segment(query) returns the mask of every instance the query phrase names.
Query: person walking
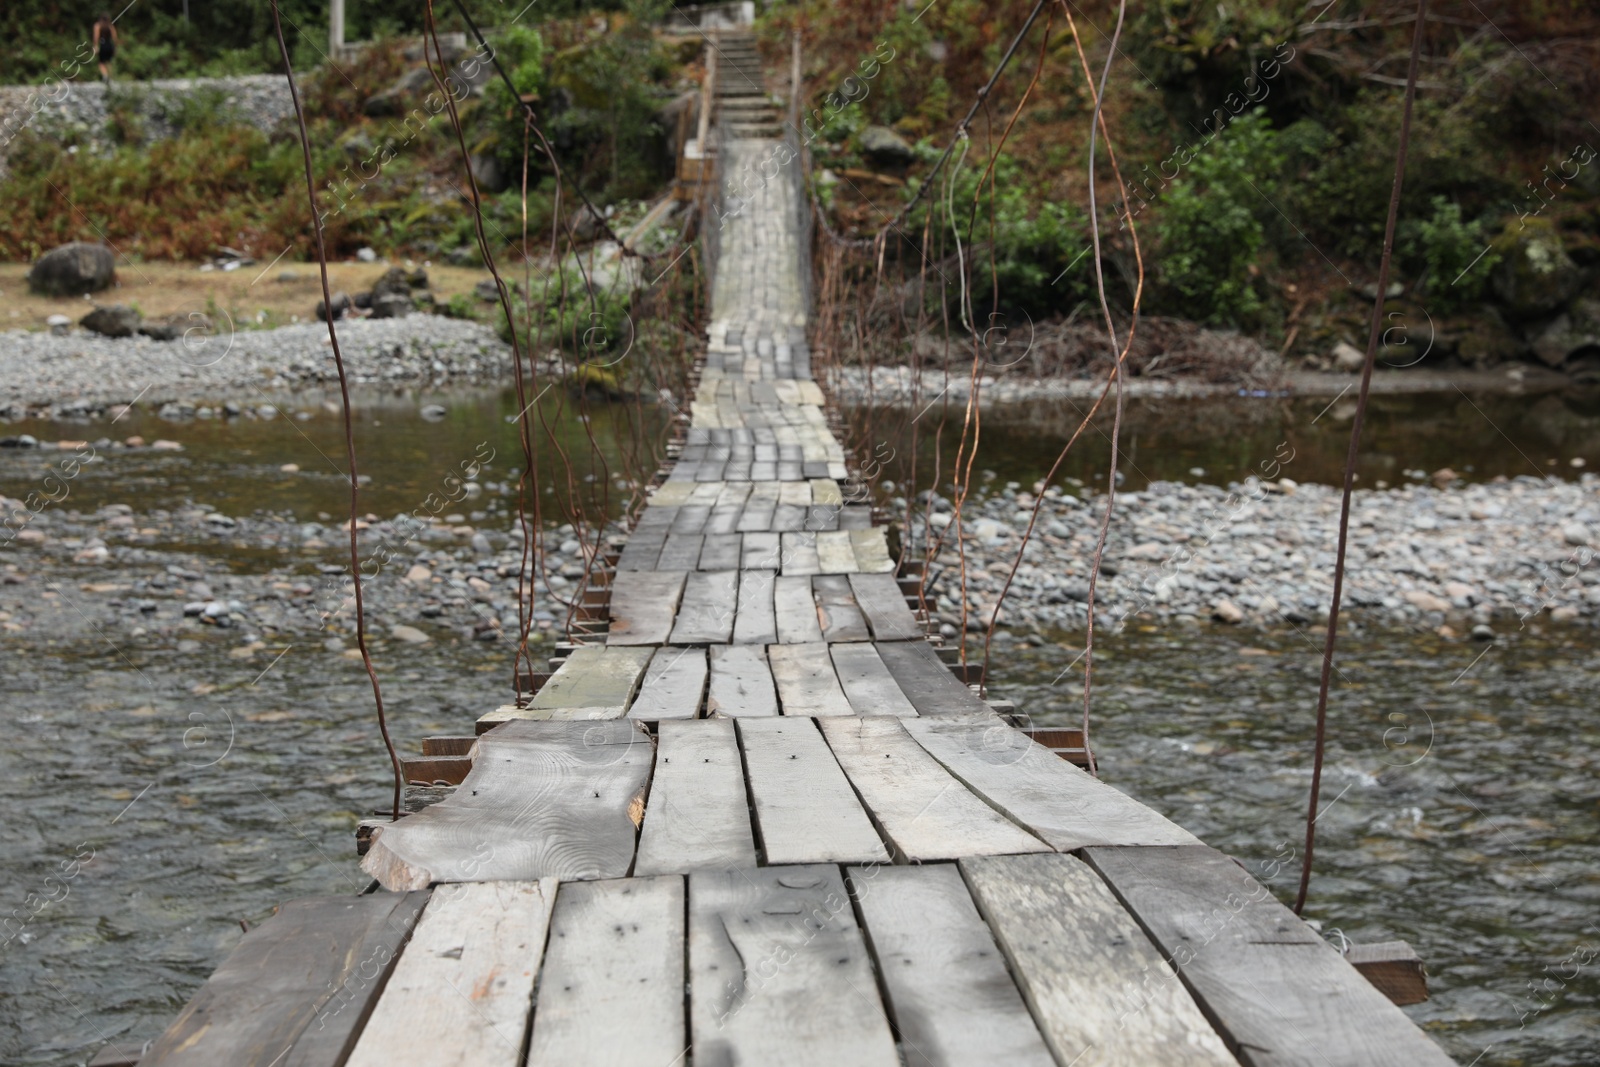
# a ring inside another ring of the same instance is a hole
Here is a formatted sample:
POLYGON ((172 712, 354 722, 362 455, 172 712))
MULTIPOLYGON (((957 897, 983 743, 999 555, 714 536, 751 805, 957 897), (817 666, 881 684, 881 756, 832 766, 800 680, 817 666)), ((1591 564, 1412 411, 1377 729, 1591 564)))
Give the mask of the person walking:
POLYGON ((92 40, 102 81, 109 85, 110 79, 110 65, 114 58, 117 42, 117 34, 115 26, 109 14, 101 13, 93 25, 92 40))

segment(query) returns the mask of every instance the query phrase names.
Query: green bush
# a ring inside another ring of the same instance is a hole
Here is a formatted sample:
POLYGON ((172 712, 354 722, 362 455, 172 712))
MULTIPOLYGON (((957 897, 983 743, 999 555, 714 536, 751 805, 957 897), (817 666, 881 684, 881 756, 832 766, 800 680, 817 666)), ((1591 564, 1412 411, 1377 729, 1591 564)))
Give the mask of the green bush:
POLYGON ((1177 310, 1194 319, 1214 324, 1247 324, 1257 318, 1263 304, 1251 274, 1265 243, 1266 231, 1259 215, 1274 210, 1261 197, 1274 187, 1285 160, 1279 134, 1270 127, 1262 108, 1240 116, 1204 147, 1161 198, 1156 232, 1159 243, 1161 280, 1177 310))
POLYGON ((1436 311, 1450 311, 1479 299, 1493 268, 1501 258, 1494 250, 1484 253, 1489 243, 1482 220, 1464 221, 1460 205, 1442 196, 1434 196, 1431 217, 1402 224, 1397 251, 1403 265, 1421 272, 1429 304, 1436 311))

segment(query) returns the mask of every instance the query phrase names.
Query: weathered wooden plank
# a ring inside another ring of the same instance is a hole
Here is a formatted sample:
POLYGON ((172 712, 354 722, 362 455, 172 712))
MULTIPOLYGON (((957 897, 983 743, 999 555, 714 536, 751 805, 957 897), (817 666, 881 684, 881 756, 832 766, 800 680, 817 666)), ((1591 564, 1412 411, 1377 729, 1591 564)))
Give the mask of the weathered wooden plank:
POLYGON ((689 574, 671 638, 673 644, 695 644, 726 643, 729 639, 736 614, 738 571, 696 572, 689 574))
POLYGON ((871 507, 860 504, 847 504, 841 509, 838 524, 838 530, 864 530, 871 527, 871 507))
POLYGON ((827 862, 886 862, 890 857, 844 773, 810 718, 742 719, 738 730, 763 850, 768 864, 827 862))
POLYGON ((773 485, 777 483, 757 483, 747 500, 737 528, 741 532, 769 532, 777 502, 777 492, 775 488, 768 492, 765 485, 773 485))
POLYGON ((757 532, 744 534, 741 566, 746 569, 762 569, 775 571, 779 569, 781 558, 781 540, 779 534, 757 532))
MULTIPOLYGON (((709 508, 719 500, 725 487, 725 483, 714 479, 697 479, 699 483, 690 494, 686 505, 709 508)), ((725 444, 712 447, 709 456, 712 460, 726 458, 727 450, 725 444)))
POLYGON ((881 831, 888 838, 896 860, 914 862, 970 856, 1052 851, 1049 845, 1002 816, 954 778, 907 734, 899 718, 890 715, 821 720, 818 724, 833 753, 881 831))
POLYGON ((221 1063, 243 1067, 314 1067, 341 1062, 354 1042, 429 896, 424 893, 309 898, 285 903, 275 915, 249 932, 139 1062, 164 1067, 213 1067, 221 1063))
POLYGON ((557 881, 551 877, 540 881, 507 881, 443 886, 436 890, 345 1067, 390 1067, 398 1063, 424 1063, 443 1067, 515 1067, 519 1064, 557 881))
POLYGON ((1361 945, 1351 944, 1344 949, 1345 959, 1371 984, 1396 1005, 1401 1006, 1424 1002, 1429 999, 1426 971, 1422 960, 1411 946, 1402 939, 1361 945))
POLYGON ((732 637, 733 644, 772 644, 778 640, 775 616, 774 585, 775 572, 766 570, 746 570, 741 572, 737 612, 732 637))
POLYGON ((848 716, 861 713, 853 709, 836 676, 826 643, 774 645, 768 648, 768 657, 778 692, 782 714, 788 716, 848 716))
POLYGON ((886 528, 879 526, 862 529, 852 529, 848 532, 857 568, 860 572, 889 575, 896 569, 889 554, 886 537, 886 528))
POLYGON ((376 829, 362 867, 388 889, 412 889, 438 882, 517 880, 554 877, 572 880, 625 876, 630 866, 653 755, 651 739, 643 723, 613 720, 600 722, 507 722, 482 737, 473 770, 450 797, 396 823, 376 829))
POLYGON ((820 506, 840 506, 844 502, 838 482, 828 478, 816 478, 811 480, 812 504, 820 506))
MULTIPOLYGON (((679 507, 670 528, 670 534, 703 534, 711 509, 711 504, 691 502, 679 507)), ((697 487, 696 493, 706 487, 702 485, 697 487)))
POLYGON ((514 704, 501 706, 479 717, 476 723, 476 730, 480 736, 507 722, 516 721, 564 722, 606 720, 623 718, 625 709, 621 705, 544 708, 520 707, 514 704))
POLYGON ((740 754, 732 720, 711 719, 692 722, 662 721, 659 730, 657 755, 634 874, 638 875, 680 873, 704 867, 749 868, 756 866, 756 853, 740 754))
POLYGON ((800 576, 820 574, 822 569, 817 551, 814 531, 795 531, 781 534, 782 554, 782 570, 784 574, 800 576))
POLYGON ((989 803, 1063 852, 1091 845, 1198 845, 1192 834, 1119 791, 1084 772, 995 718, 984 724, 941 722, 926 717, 908 722, 907 731, 950 772, 989 803))
POLYGON ((695 483, 691 480, 670 480, 658 488, 650 499, 651 505, 659 507, 670 506, 678 506, 686 503, 695 489, 695 483))
POLYGON ((915 718, 919 713, 906 697, 872 645, 865 643, 840 642, 829 645, 836 673, 848 700, 857 713, 915 718))
POLYGON ((683 984, 686 949, 685 886, 680 876, 562 884, 557 895, 538 991, 528 1067, 599 1067, 603 1065, 641 1064, 667 1066, 682 1056, 685 1027, 683 984))
POLYGON ((1052 1067, 1056 1065, 1007 969, 993 936, 980 916, 955 864, 936 864, 924 866, 885 866, 849 869, 849 881, 861 911, 867 938, 878 964, 908 1067, 1052 1067))
POLYGON ((697 569, 704 544, 704 534, 672 532, 667 535, 656 564, 658 570, 678 570, 689 571, 697 569))
POLYGON ((984 719, 993 715, 982 701, 952 675, 925 641, 878 643, 875 648, 905 695, 923 716, 948 715, 976 715, 984 719))
POLYGON ((422 737, 421 745, 423 756, 449 756, 468 757, 473 756, 477 736, 445 735, 422 737))
MULTIPOLYGON (((720 504, 713 507, 704 527, 705 535, 720 534, 729 534, 737 532, 740 519, 744 511, 744 505, 740 503, 726 505, 720 504)), ((733 485, 742 483, 727 483, 733 485)))
POLYGON ((779 505, 785 507, 803 507, 812 504, 812 487, 809 482, 795 481, 784 481, 779 483, 779 505))
POLYGON ((1089 1062, 1116 1067, 1141 1067, 1156 1063, 1178 1067, 1232 1067, 1236 1062, 1163 957, 1094 872, 1073 856, 1045 855, 962 859, 960 866, 979 907, 996 936, 1043 1035, 1060 1063, 1089 1062))
POLYGON ((837 867, 819 866, 697 871, 689 876, 689 955, 692 1055, 695 1065, 761 1064, 776 1067, 896 1067, 900 1062, 877 990, 869 957, 837 867))
POLYGON ((576 649, 568 656, 546 684, 533 697, 528 706, 533 709, 616 708, 615 717, 623 714, 654 651, 651 647, 608 646, 585 646, 576 649))
POLYGON ((830 642, 841 641, 868 641, 870 637, 865 618, 855 601, 847 576, 831 574, 813 576, 812 583, 818 615, 824 639, 830 642))
POLYGON ((645 674, 638 693, 629 708, 628 717, 635 720, 652 721, 697 718, 705 692, 708 668, 706 649, 697 647, 665 647, 658 650, 645 674))
POLYGON ((610 623, 607 639, 608 645, 656 645, 665 643, 671 631, 686 576, 686 571, 620 571, 612 581, 610 603, 610 623))
POLYGON ((775 610, 779 641, 785 644, 793 644, 822 641, 822 634, 810 577, 780 575, 775 581, 775 610))
POLYGON ((430 785, 439 782, 444 782, 452 785, 459 784, 470 770, 472 762, 471 758, 462 756, 422 756, 402 759, 403 778, 406 782, 430 785))
MULTIPOLYGON (((774 512, 771 529, 775 531, 797 531, 805 529, 808 509, 800 505, 779 503, 774 512)), ((784 483, 788 484, 805 484, 803 483, 784 483)))
MULTIPOLYGON (((922 639, 925 633, 906 603, 906 598, 890 573, 863 573, 849 575, 849 582, 857 603, 870 626, 874 641, 901 641, 922 639)), ((616 609, 613 605, 613 621, 616 609)))
POLYGON ((766 649, 760 645, 712 645, 711 650, 711 686, 706 698, 706 714, 737 718, 748 715, 778 715, 778 694, 772 683, 772 672, 767 663, 766 649))
POLYGON ((638 528, 631 533, 619 559, 617 566, 619 572, 654 570, 667 535, 664 529, 648 529, 638 528))
POLYGON ((741 562, 743 536, 737 533, 706 534, 699 560, 698 569, 709 571, 739 569, 741 562))
POLYGON ((809 531, 838 530, 839 505, 833 504, 825 505, 814 505, 808 509, 804 529, 809 531))
POLYGON ((840 529, 831 531, 817 531, 815 535, 821 573, 831 575, 842 575, 859 571, 849 531, 840 529))
POLYGON ((1085 855, 1174 965, 1194 996, 1247 1067, 1440 1067, 1453 1061, 1328 944, 1229 857, 1203 845, 1175 848, 1090 848, 1085 855))

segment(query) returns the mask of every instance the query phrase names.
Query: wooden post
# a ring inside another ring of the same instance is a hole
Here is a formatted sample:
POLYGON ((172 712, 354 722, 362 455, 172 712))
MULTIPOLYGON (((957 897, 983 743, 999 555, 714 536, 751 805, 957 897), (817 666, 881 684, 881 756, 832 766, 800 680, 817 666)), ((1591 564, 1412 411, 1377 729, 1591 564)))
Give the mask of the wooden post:
POLYGON ((697 135, 697 142, 700 152, 702 164, 709 154, 708 147, 711 113, 715 100, 715 84, 717 76, 717 57, 718 51, 714 40, 708 44, 706 55, 706 74, 703 88, 697 135))
POLYGON ((340 57, 345 42, 344 9, 344 0, 330 0, 329 13, 329 48, 330 58, 337 61, 340 57))
POLYGON ((800 33, 798 28, 792 33, 791 44, 791 69, 789 111, 789 123, 799 137, 799 126, 800 104, 802 89, 801 81, 802 75, 802 47, 800 33))

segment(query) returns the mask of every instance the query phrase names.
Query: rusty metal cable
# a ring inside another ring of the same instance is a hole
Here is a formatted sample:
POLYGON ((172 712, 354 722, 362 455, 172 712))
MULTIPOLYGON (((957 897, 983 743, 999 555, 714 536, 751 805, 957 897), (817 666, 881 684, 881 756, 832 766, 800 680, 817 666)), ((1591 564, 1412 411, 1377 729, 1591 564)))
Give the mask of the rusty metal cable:
POLYGON ((1313 864, 1316 825, 1325 752, 1327 711, 1347 555, 1349 521, 1359 446, 1383 320, 1385 302, 1401 198, 1426 17, 1427 0, 1418 0, 1394 173, 1374 302, 1360 385, 1344 471, 1338 539, 1332 591, 1318 693, 1312 777, 1307 814, 1301 874, 1294 909, 1300 915, 1306 901, 1313 864))
POLYGON ((358 648, 373 692, 379 728, 394 774, 391 820, 398 821, 403 783, 403 770, 388 729, 381 688, 366 641, 363 592, 358 541, 359 483, 348 382, 336 331, 333 324, 334 311, 330 288, 322 217, 318 210, 309 137, 288 48, 282 30, 278 0, 270 0, 273 21, 298 126, 322 289, 324 319, 327 326, 340 388, 350 496, 349 513, 349 550, 354 596, 358 648))

